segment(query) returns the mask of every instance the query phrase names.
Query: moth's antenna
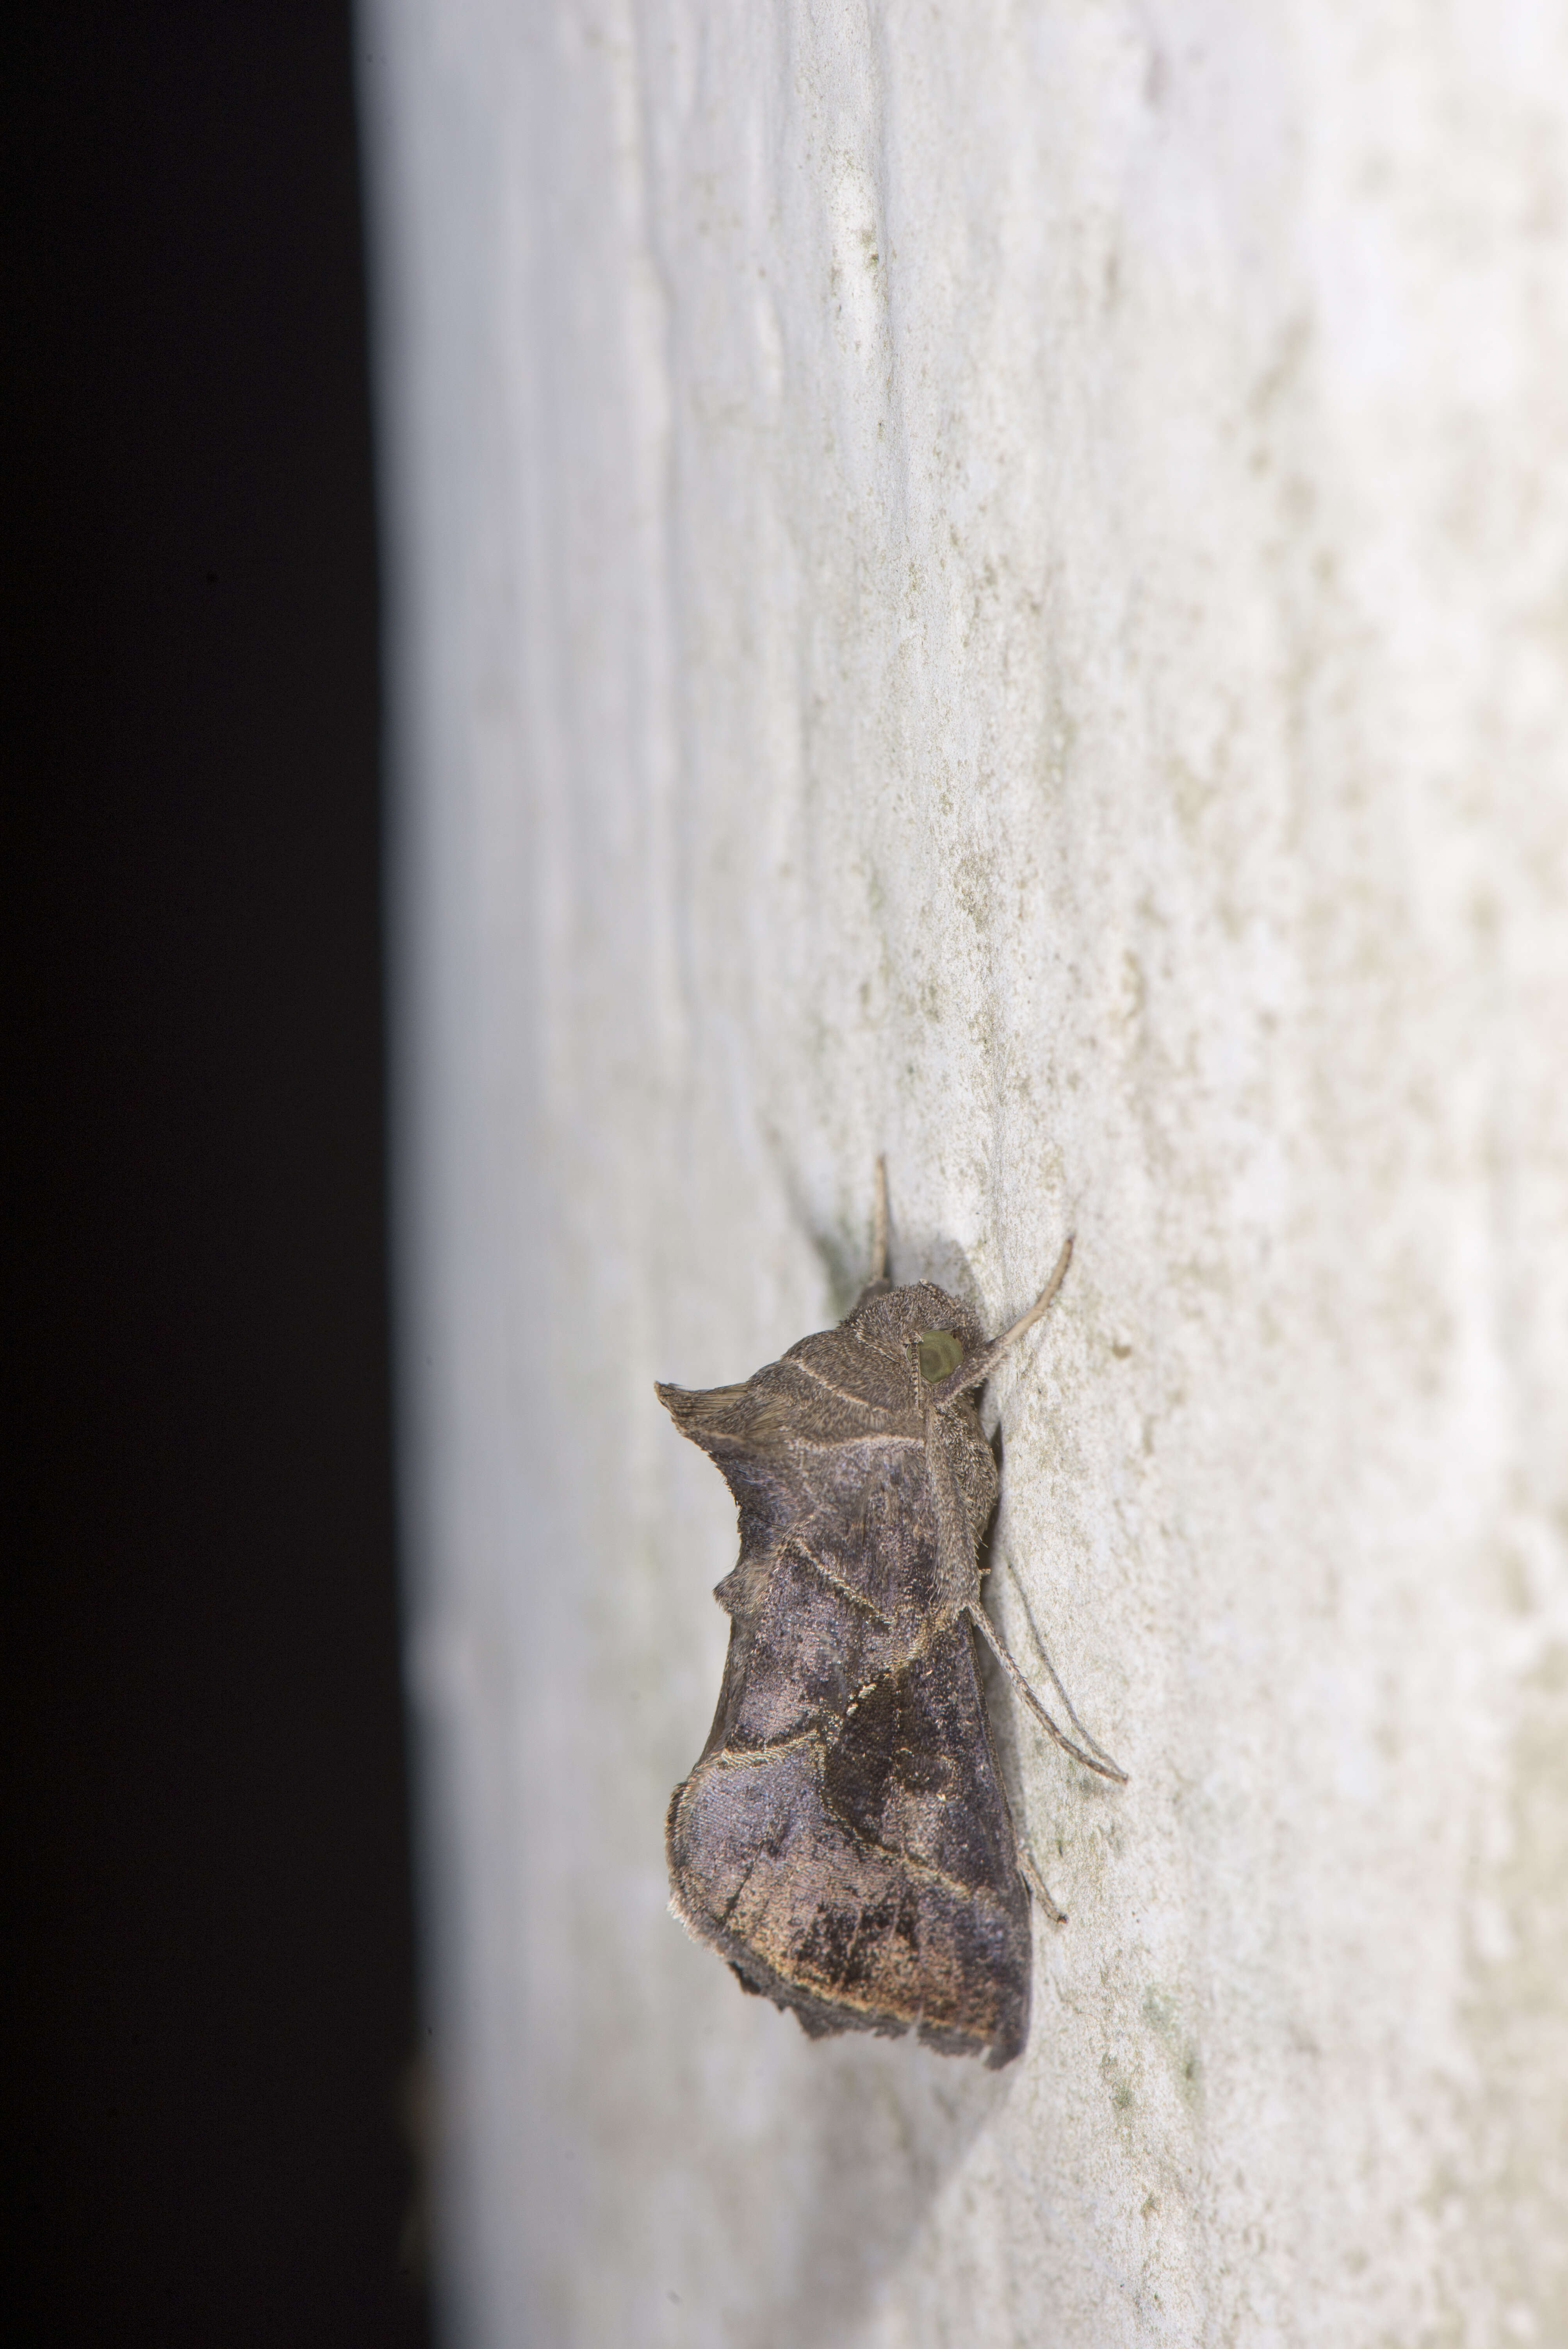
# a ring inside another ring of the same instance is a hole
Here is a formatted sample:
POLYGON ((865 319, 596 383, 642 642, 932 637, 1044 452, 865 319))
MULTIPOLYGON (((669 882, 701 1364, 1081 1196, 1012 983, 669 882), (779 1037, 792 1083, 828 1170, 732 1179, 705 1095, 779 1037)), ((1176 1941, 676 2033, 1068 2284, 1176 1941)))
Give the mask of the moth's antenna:
POLYGON ((869 1285, 888 1282, 889 1228, 888 1193, 885 1155, 879 1154, 875 1163, 875 1185, 872 1265, 869 1285))
POLYGON ((1075 1236, 1069 1233, 1063 1244, 1056 1266, 1043 1291, 1026 1313, 981 1353, 949 1374, 933 1391, 936 1402, 944 1402, 984 1382, 1012 1345, 1045 1314, 1062 1283, 1071 1259, 1075 1236))
POLYGON ((982 1606, 972 1602, 965 1610, 1037 1722, 1066 1752, 1096 1774, 1125 1785, 1128 1774, 1108 1757, 1100 1758, 1075 1744, 1059 1727, 1043 1707, 982 1606))

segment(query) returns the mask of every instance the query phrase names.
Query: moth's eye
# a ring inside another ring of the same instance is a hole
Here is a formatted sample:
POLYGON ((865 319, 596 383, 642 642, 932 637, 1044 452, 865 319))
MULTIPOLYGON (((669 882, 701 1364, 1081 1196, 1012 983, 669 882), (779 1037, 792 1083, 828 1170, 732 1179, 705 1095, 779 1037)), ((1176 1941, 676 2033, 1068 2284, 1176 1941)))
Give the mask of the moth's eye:
POLYGON ((958 1367, 963 1359, 964 1351, 961 1340, 950 1330, 933 1330, 919 1334, 917 1346, 920 1372, 928 1383, 935 1384, 958 1367))

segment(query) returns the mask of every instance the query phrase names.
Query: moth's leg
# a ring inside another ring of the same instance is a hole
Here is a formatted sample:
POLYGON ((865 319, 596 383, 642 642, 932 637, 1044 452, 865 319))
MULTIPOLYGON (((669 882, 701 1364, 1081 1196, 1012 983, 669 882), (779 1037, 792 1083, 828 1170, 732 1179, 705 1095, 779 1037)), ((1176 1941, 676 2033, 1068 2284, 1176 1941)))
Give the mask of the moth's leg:
POLYGON ((1086 1746, 1114 1768, 1119 1766, 1084 1725, 1077 1714, 1034 1618, 1023 1580, 1010 1554, 1005 1554, 1008 1571, 1017 1589, 1020 1602, 1040 1660, 1061 1702, 1069 1723, 1086 1746))
POLYGON ((1039 1904, 1051 1922, 1059 1924, 1067 1922, 1067 1913, 1055 1903, 1030 1851, 1021 1838, 1016 1838, 1016 1851, 1019 1870, 1031 1894, 1039 1904))
POLYGON ((1047 1713, 976 1597, 966 1603, 967 1613, 1037 1722, 1062 1748, 1091 1771, 1119 1783, 1126 1783, 1126 1773, 1108 1758, 1101 1758, 1075 1744, 1047 1713))
MULTIPOLYGON (((924 1390, 923 1423, 926 1464, 937 1523, 937 1557, 939 1583, 944 1605, 959 1612, 978 1609, 980 1598, 979 1576, 974 1543, 966 1516, 955 1485, 944 1439, 944 1428, 930 1388, 924 1390)), ((920 1373, 911 1353, 917 1385, 920 1373)))
POLYGON ((1005 1332, 985 1348, 983 1351, 947 1375, 932 1390, 937 1402, 946 1402, 984 1382, 1008 1350, 1046 1312, 1064 1280, 1072 1255, 1075 1235, 1069 1234, 1064 1242, 1049 1280, 1032 1306, 1005 1332))

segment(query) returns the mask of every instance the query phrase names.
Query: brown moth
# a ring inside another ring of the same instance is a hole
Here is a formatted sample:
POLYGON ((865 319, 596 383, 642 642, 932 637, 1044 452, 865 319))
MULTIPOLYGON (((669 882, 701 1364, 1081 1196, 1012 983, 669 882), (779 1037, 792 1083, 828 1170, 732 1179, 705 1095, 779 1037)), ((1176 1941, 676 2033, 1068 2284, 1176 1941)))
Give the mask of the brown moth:
POLYGON ((1125 1775, 1067 1710, 1084 1744, 1071 1741, 1043 1709, 983 1609, 977 1548, 997 1499, 997 1475, 974 1397, 1004 1355, 1046 1312, 1068 1268, 1071 1236, 1037 1302, 1001 1338, 987 1340, 966 1306, 929 1283, 892 1288, 888 1278, 885 1178, 880 1163, 873 1277, 838 1328, 807 1337, 743 1384, 700 1392, 656 1388, 678 1429, 717 1464, 738 1506, 740 1558, 715 1592, 733 1627, 722 1686, 707 1746, 668 1806, 666 1841, 675 1913, 695 1938, 718 1950, 746 1988, 792 2010, 810 2036, 858 2029, 895 2036, 912 2028, 934 2049, 1009 2064, 1026 2041, 1031 1951, 1029 1890, 1062 1921, 1016 1831, 999 1777, 977 1668, 975 1634, 984 1639, 1037 1720, 1079 1763, 1110 1779, 1125 1775))

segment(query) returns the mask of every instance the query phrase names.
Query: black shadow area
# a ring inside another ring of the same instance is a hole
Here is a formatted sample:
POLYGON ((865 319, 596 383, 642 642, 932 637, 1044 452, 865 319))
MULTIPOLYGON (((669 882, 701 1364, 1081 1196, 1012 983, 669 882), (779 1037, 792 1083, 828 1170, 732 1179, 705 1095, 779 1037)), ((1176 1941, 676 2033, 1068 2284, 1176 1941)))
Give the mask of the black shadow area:
POLYGON ((33 2344, 411 2345, 428 2334, 404 2118, 417 2035, 391 1509, 383 1194, 376 574, 350 15, 323 0, 84 7, 30 0, 5 30, 7 529, 5 533, 7 1177, 5 1705, 6 2338, 33 2344))

